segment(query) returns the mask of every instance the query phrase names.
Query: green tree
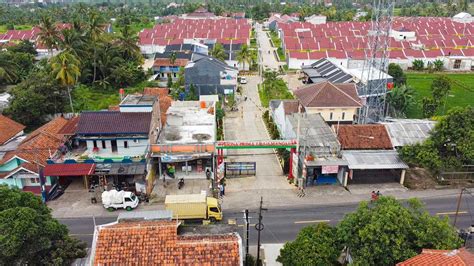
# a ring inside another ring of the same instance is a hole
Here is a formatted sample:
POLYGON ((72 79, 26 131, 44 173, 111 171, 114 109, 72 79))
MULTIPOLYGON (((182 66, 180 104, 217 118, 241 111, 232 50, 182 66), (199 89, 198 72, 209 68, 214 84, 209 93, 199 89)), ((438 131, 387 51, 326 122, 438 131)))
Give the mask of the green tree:
POLYGON ((388 74, 393 77, 394 85, 396 86, 400 86, 406 83, 406 76, 402 69, 399 65, 394 63, 390 63, 388 69, 388 74))
POLYGON ((85 45, 84 38, 81 33, 77 28, 73 28, 71 29, 64 29, 61 33, 62 37, 59 42, 59 47, 64 51, 70 53, 79 58, 83 56, 85 57, 85 45))
POLYGON ((93 53, 93 82, 95 82, 97 77, 97 43, 101 40, 103 32, 102 17, 96 12, 90 12, 88 15, 88 22, 86 26, 86 35, 88 38, 92 47, 93 53))
POLYGON ((410 87, 406 85, 401 85, 403 86, 396 87, 387 94, 387 101, 389 104, 389 110, 394 117, 403 117, 406 113, 409 106, 415 102, 414 95, 415 91, 410 87))
POLYGON ((245 71, 245 63, 246 63, 250 64, 252 59, 252 55, 250 50, 246 43, 241 46, 241 50, 238 52, 237 56, 237 60, 238 62, 243 64, 243 68, 245 71))
POLYGON ((433 98, 436 102, 441 103, 443 100, 444 97, 445 99, 448 95, 451 88, 451 81, 447 76, 441 75, 443 76, 439 76, 434 79, 431 85, 431 90, 433 98))
POLYGON ((86 257, 85 243, 79 241, 68 236, 68 231, 66 226, 61 224, 56 220, 52 218, 50 211, 46 205, 42 203, 40 198, 30 193, 23 192, 16 188, 9 188, 6 185, 0 186, 0 236, 0 261, 6 265, 69 265, 77 258, 86 257))
POLYGON ((224 48, 221 43, 216 43, 212 49, 210 53, 213 57, 222 61, 226 61, 224 60, 228 57, 227 56, 225 52, 224 48))
POLYGON ((432 117, 436 112, 437 108, 438 110, 439 103, 434 100, 433 98, 427 97, 423 97, 422 102, 422 109, 423 117, 428 118, 432 117))
POLYGON ((331 227, 325 223, 321 223, 314 226, 309 226, 302 229, 298 234, 295 240, 287 243, 284 246, 280 251, 280 254, 276 260, 284 265, 333 265, 337 264, 337 259, 340 253, 341 248, 337 240, 336 229, 331 227))
POLYGON ((174 51, 170 54, 170 58, 169 59, 171 64, 174 65, 176 61, 177 57, 176 51, 175 53, 174 51))
POLYGON ((442 60, 438 59, 436 59, 433 63, 435 71, 439 71, 438 72, 443 70, 444 66, 444 62, 442 60))
POLYGON ((424 62, 421 60, 417 59, 413 61, 412 66, 413 70, 418 71, 422 71, 424 68, 424 62))
POLYGON ((143 62, 143 57, 140 50, 139 46, 137 45, 138 41, 138 35, 134 32, 132 30, 130 25, 126 25, 120 30, 120 34, 118 38, 119 42, 119 46, 123 56, 125 60, 131 60, 135 61, 140 64, 144 63, 143 62))
POLYGON ((53 49, 57 48, 57 45, 60 38, 59 31, 58 31, 54 21, 53 21, 52 17, 45 15, 41 17, 40 23, 38 26, 39 30, 38 37, 39 42, 44 45, 48 50, 51 57, 52 55, 53 49))
POLYGON ((71 94, 71 88, 75 86, 81 73, 80 72, 80 63, 78 59, 72 54, 65 51, 52 58, 51 63, 52 72, 54 76, 59 82, 59 83, 67 88, 68 98, 69 98, 71 111, 74 113, 74 109, 71 94))
POLYGON ((37 55, 37 52, 34 46, 31 42, 27 40, 24 40, 19 43, 13 46, 7 48, 8 51, 14 53, 26 53, 35 56, 37 55))
POLYGON ((355 265, 392 265, 417 255, 423 248, 442 249, 454 249, 460 247, 461 241, 454 228, 450 225, 447 217, 443 219, 429 215, 419 200, 411 199, 406 207, 394 198, 390 197, 382 197, 372 203, 362 202, 354 213, 346 215, 337 228, 338 239, 343 245, 349 247, 355 265))
POLYGON ((5 83, 13 83, 18 79, 17 70, 18 72, 18 67, 5 52, 0 52, 0 84, 5 83))

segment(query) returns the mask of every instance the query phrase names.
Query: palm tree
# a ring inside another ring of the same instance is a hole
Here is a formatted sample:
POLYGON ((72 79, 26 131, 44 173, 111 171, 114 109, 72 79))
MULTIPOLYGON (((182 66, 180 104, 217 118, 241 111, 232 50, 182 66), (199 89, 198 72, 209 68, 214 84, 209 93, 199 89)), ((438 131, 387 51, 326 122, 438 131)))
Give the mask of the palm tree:
POLYGON ((4 57, 0 57, 0 83, 3 79, 4 80, 8 83, 12 83, 16 81, 18 78, 16 71, 18 67, 16 64, 15 64, 10 60, 8 60, 4 57))
POLYGON ((132 31, 132 29, 129 24, 127 24, 120 30, 120 34, 118 37, 120 48, 122 52, 125 59, 129 59, 133 60, 138 58, 141 64, 143 62, 143 58, 141 54, 139 46, 137 45, 138 41, 138 37, 137 34, 132 31))
POLYGON ((221 43, 216 43, 211 51, 211 56, 222 61, 226 61, 224 60, 228 57, 227 56, 225 52, 224 48, 221 43))
POLYGON ((77 30, 73 28, 74 29, 65 29, 61 31, 62 37, 59 42, 59 47, 64 51, 66 51, 72 54, 78 58, 82 56, 84 46, 84 42, 83 38, 77 30))
POLYGON ((400 116, 404 116, 408 108, 414 101, 414 95, 415 91, 411 87, 404 85, 397 87, 390 91, 387 95, 387 101, 389 105, 389 110, 391 111, 392 115, 396 117, 400 116))
POLYGON ((245 45, 242 45, 241 49, 238 53, 237 58, 238 62, 243 64, 243 68, 245 71, 245 64, 246 62, 250 64, 251 60, 251 52, 248 47, 247 44, 243 44, 245 45))
POLYGON ((97 72, 97 63, 96 65, 97 57, 97 43, 100 39, 103 32, 103 28, 101 23, 102 21, 101 17, 95 12, 91 12, 88 19, 88 23, 86 26, 86 34, 87 36, 90 40, 93 47, 93 82, 97 81, 96 80, 97 72))
POLYGON ((170 63, 173 64, 176 62, 177 56, 176 52, 173 51, 170 55, 170 63))
POLYGON ((71 87, 75 86, 81 73, 80 70, 80 63, 78 59, 71 53, 66 51, 64 51, 52 58, 51 63, 52 71, 55 79, 59 81, 61 85, 66 86, 70 103, 71 110, 74 114, 74 111, 71 94, 71 87))
POLYGON ((57 44, 60 38, 59 37, 59 32, 55 24, 50 16, 42 16, 38 27, 40 31, 38 34, 39 40, 40 43, 47 47, 47 48, 51 58, 53 49, 57 47, 57 44))

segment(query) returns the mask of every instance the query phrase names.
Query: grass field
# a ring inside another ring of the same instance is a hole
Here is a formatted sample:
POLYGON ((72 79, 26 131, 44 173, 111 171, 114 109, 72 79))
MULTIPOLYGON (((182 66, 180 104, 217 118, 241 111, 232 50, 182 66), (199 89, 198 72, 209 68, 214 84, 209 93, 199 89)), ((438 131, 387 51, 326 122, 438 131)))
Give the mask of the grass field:
MULTIPOLYGON (((474 74, 444 74, 452 80, 451 90, 447 99, 446 106, 446 111, 442 106, 437 115, 442 115, 450 109, 457 106, 463 107, 469 105, 474 106, 474 74)), ((416 104, 408 110, 407 115, 408 118, 422 118, 422 97, 431 97, 431 91, 430 89, 433 79, 440 74, 418 73, 411 73, 407 72, 407 84, 415 89, 416 95, 415 94, 416 104)))
MULTIPOLYGON (((16 25, 13 27, 17 30, 27 30, 32 28, 32 26, 30 25, 16 25)), ((0 25, 0 33, 4 33, 7 32, 7 25, 0 25)))

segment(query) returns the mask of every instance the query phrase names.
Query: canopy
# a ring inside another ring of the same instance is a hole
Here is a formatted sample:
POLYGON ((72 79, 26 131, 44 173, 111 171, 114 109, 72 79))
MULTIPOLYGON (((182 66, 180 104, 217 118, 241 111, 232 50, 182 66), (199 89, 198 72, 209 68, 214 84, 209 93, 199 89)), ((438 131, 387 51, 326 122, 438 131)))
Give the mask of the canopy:
POLYGON ((409 169, 408 165, 402 161, 399 157, 397 152, 392 150, 367 150, 363 151, 342 151, 343 157, 348 163, 349 169, 357 170, 361 170, 368 169, 366 170, 381 169, 409 169))
POLYGON ((68 164, 61 164, 57 163, 59 164, 47 164, 44 169, 44 176, 79 176, 90 175, 94 173, 95 169, 95 164, 84 164, 80 163, 68 164))

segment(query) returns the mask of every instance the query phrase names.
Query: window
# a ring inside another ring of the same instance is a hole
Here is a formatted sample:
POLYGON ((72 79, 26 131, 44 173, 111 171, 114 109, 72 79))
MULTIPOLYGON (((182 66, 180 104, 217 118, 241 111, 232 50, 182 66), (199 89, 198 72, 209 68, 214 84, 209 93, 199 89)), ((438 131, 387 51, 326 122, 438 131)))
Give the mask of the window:
POLYGON ((93 146, 94 148, 98 148, 97 143, 97 141, 95 140, 93 140, 93 146))
POLYGON ((461 60, 458 59, 454 61, 454 65, 453 68, 456 69, 460 69, 461 65, 461 60))
POLYGON ((177 77, 177 73, 173 73, 173 77, 176 78, 177 77))
POLYGON ((106 147, 106 141, 104 140, 102 140, 102 148, 105 149, 106 147))
POLYGON ((138 139, 134 139, 133 142, 135 143, 139 143, 139 140, 138 139))
POLYGON ((342 116, 341 119, 344 120, 345 118, 345 112, 342 112, 342 116))
POLYGON ((329 120, 333 120, 333 113, 331 111, 330 115, 329 120))
POLYGON ((212 212, 219 212, 218 208, 216 207, 212 207, 208 209, 212 212))
POLYGON ((39 182, 39 178, 30 178, 30 183, 33 184, 38 184, 39 182))
POLYGON ((127 197, 126 199, 125 197, 125 202, 132 202, 132 199, 131 199, 127 197))
POLYGON ((128 148, 128 141, 124 141, 124 148, 128 148))

